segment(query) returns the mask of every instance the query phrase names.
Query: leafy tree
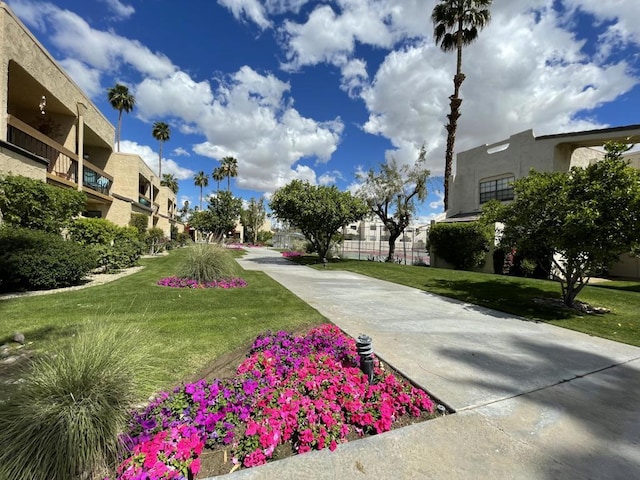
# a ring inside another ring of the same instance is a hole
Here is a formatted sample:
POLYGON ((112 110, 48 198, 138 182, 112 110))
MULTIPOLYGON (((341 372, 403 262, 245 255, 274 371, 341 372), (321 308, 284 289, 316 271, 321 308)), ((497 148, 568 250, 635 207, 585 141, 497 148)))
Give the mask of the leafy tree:
POLYGON ((451 264, 458 270, 470 270, 483 264, 485 260, 485 255, 489 250, 493 236, 486 226, 478 222, 466 222, 464 223, 438 223, 430 227, 428 236, 429 246, 436 255, 451 264))
POLYGON ((117 83, 115 86, 108 89, 108 100, 113 108, 119 111, 117 131, 117 151, 120 151, 121 128, 122 122, 122 112, 124 111, 128 113, 133 110, 136 101, 134 96, 129 93, 128 87, 117 83))
POLYGON ((208 208, 193 213, 189 222, 189 225, 215 239, 221 239, 230 232, 234 230, 242 207, 242 200, 234 197, 230 192, 223 191, 216 196, 210 198, 208 208))
POLYGON ((165 174, 167 173, 163 174, 162 175, 161 185, 164 186, 168 187, 174 194, 177 194, 179 189, 178 181, 174 174, 165 174))
POLYGON ((26 228, 56 233, 69 224, 72 219, 83 211, 86 201, 86 194, 75 190, 53 186, 42 181, 22 176, 9 175, 0 177, 0 218, 9 226, 26 228))
POLYGON ((312 244, 315 250, 321 258, 325 258, 330 247, 332 236, 345 224, 360 220, 366 215, 368 209, 365 203, 360 199, 352 196, 350 192, 341 192, 334 186, 314 186, 299 180, 294 180, 274 193, 270 203, 270 207, 278 218, 299 229, 312 244))
POLYGON ((378 216, 389 232, 389 251, 386 262, 394 262, 395 242, 410 223, 416 209, 416 202, 425 200, 427 193, 426 182, 430 173, 426 166, 426 153, 424 147, 420 151, 418 159, 413 166, 398 166, 395 160, 385 164, 381 164, 379 172, 372 169, 359 178, 363 182, 356 195, 364 200, 372 213, 378 216))
POLYGON ((152 132, 153 138, 159 141, 159 149, 158 172, 158 177, 162 179, 163 178, 162 171, 162 158, 163 142, 170 140, 170 129, 169 125, 164 122, 157 121, 153 125, 152 132))
POLYGON ((194 182, 195 186, 200 187, 200 204, 199 209, 202 210, 202 196, 203 188, 208 186, 209 184, 209 178, 207 174, 206 175, 204 171, 200 171, 199 173, 194 176, 194 182))
POLYGON ((532 171, 528 176, 514 182, 515 201, 506 206, 495 201, 487 204, 483 215, 485 220, 502 222, 504 227, 501 245, 530 253, 542 251, 552 252, 553 276, 560 281, 563 300, 567 306, 572 306, 576 297, 592 276, 616 261, 621 254, 629 252, 640 243, 640 171, 629 166, 621 156, 629 147, 618 143, 607 143, 605 159, 585 168, 574 167, 568 172, 541 173, 532 171))
POLYGON ((453 78, 454 92, 450 97, 450 112, 448 116, 449 122, 446 127, 447 131, 447 141, 445 161, 444 184, 444 209, 447 210, 449 205, 449 182, 452 172, 453 154, 458 120, 460 116, 460 108, 462 101, 459 96, 461 85, 466 77, 462 72, 462 55, 463 47, 473 43, 477 38, 479 30, 483 29, 489 22, 491 18, 489 9, 493 0, 440 0, 433 10, 431 18, 434 25, 434 39, 444 52, 457 51, 456 73, 453 78))
POLYGON ((257 243, 258 233, 266 218, 266 213, 264 207, 264 199, 260 198, 257 200, 251 198, 246 208, 241 209, 240 221, 244 228, 246 233, 246 237, 251 237, 253 244, 257 243))
POLYGON ((222 181, 225 177, 226 176, 222 168, 223 167, 215 167, 212 173, 212 179, 216 181, 217 183, 217 192, 221 191, 220 190, 220 181, 222 181))
POLYGON ((221 164, 221 168, 223 173, 227 178, 228 186, 227 191, 230 191, 230 177, 237 177, 238 173, 238 160, 233 157, 227 156, 222 159, 221 164))

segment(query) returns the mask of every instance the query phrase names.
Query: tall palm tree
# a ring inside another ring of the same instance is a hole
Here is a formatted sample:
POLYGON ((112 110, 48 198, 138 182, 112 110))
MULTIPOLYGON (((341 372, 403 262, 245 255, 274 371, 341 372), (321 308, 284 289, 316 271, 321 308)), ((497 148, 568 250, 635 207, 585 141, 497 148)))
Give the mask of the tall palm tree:
POLYGON ((124 111, 128 113, 132 111, 135 105, 135 97, 129 93, 128 87, 117 83, 115 86, 108 89, 108 100, 113 108, 119 111, 117 131, 117 151, 120 151, 121 128, 122 120, 122 112, 124 111))
POLYGON ((155 139, 159 141, 159 151, 158 170, 158 174, 159 178, 163 178, 161 168, 163 144, 166 141, 170 139, 170 129, 169 125, 164 122, 157 121, 153 125, 152 134, 155 139))
POLYGON ((217 183, 217 191, 219 194, 220 188, 220 181, 224 179, 226 175, 225 174, 222 168, 223 167, 215 167, 212 173, 212 179, 216 181, 217 183))
POLYGON ((202 210, 202 194, 203 188, 208 186, 209 182, 209 178, 207 174, 206 175, 204 171, 200 171, 199 173, 194 176, 194 182, 195 186, 200 187, 200 205, 199 209, 202 210))
POLYGON ((174 174, 169 173, 169 174, 166 173, 162 175, 161 185, 168 187, 174 194, 178 194, 179 187, 177 179, 174 174))
POLYGON ((434 39, 444 52, 457 51, 456 73, 453 78, 454 92, 450 97, 450 112, 448 116, 449 122, 446 127, 448 134, 445 161, 444 186, 444 209, 447 210, 449 203, 449 182, 452 170, 453 154, 458 120, 460 116, 460 107, 463 100, 459 98, 460 88, 465 76, 462 72, 462 49, 476 40, 479 30, 483 29, 490 21, 491 17, 489 9, 493 0, 440 0, 433 9, 431 18, 434 25, 434 39))
POLYGON ((224 174, 227 178, 228 186, 228 191, 230 191, 230 177, 237 177, 238 173, 238 161, 235 157, 228 156, 221 159, 221 168, 224 174))

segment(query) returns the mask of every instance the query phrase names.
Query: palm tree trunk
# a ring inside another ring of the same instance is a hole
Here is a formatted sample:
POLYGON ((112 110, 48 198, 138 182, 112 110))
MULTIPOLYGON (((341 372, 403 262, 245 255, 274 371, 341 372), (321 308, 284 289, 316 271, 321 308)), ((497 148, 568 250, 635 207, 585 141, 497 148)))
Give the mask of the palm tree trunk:
POLYGON ((162 179, 162 168, 161 164, 162 158, 163 142, 161 140, 160 142, 159 149, 159 153, 158 172, 158 176, 161 181, 162 179))
POLYGON ((227 178, 228 186, 227 191, 230 192, 230 176, 228 173, 227 178))
POLYGON ((122 109, 120 109, 119 112, 118 122, 117 133, 117 152, 120 152, 120 143, 121 131, 122 113, 122 109))
POLYGON ((204 187, 200 186, 200 211, 202 211, 202 192, 203 188, 204 187))
POLYGON ((449 205, 449 196, 450 178, 452 174, 452 167, 456 133, 457 131, 457 122, 460 116, 460 108, 462 101, 459 97, 460 88, 466 76, 461 72, 462 60, 462 22, 460 19, 457 35, 457 59, 456 74, 453 79, 454 87, 454 92, 450 99, 450 114, 446 117, 450 120, 446 127, 447 131, 447 143, 445 159, 444 188, 444 208, 446 212, 449 205))

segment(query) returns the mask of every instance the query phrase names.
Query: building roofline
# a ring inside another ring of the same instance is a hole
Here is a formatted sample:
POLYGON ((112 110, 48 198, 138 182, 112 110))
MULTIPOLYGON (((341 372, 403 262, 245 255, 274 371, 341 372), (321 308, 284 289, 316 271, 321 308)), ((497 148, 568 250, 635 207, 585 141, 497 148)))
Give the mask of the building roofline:
POLYGON ((633 124, 624 126, 612 127, 601 129, 596 129, 583 131, 544 135, 535 137, 535 140, 541 140, 563 138, 568 138, 578 136, 596 134, 602 134, 622 132, 626 130, 630 130, 634 129, 636 130, 640 129, 640 124, 633 124))

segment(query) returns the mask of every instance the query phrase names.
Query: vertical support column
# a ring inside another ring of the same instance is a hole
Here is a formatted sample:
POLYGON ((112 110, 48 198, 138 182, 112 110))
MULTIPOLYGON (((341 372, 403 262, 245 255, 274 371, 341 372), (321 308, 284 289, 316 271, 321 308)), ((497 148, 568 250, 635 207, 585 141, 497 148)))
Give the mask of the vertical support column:
POLYGON ((77 187, 78 191, 82 191, 83 187, 83 182, 84 176, 83 172, 84 152, 84 115, 86 111, 86 107, 83 103, 79 102, 77 104, 78 119, 76 136, 77 142, 76 151, 78 156, 77 181, 77 187))

